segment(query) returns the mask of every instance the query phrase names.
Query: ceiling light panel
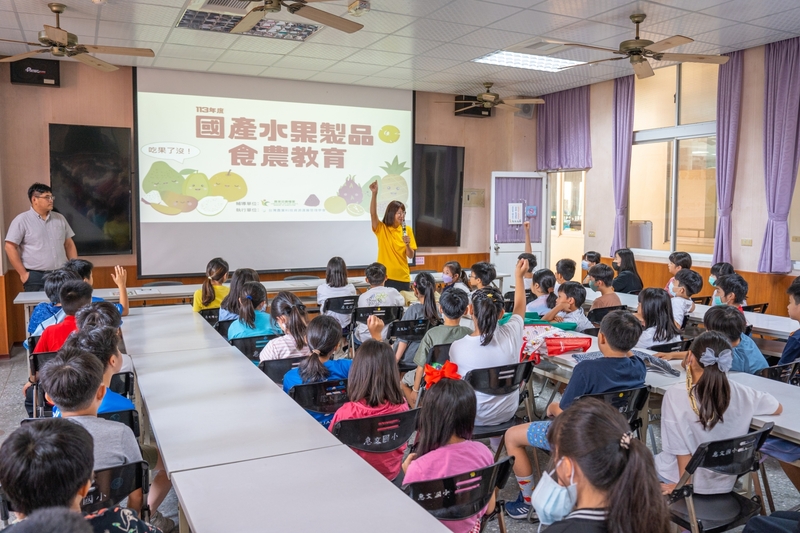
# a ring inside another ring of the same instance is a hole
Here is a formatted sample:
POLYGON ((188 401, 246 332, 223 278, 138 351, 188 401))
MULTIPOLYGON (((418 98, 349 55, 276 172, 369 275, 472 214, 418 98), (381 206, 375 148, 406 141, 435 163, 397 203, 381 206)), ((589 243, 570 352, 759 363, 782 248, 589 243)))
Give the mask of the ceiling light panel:
POLYGON ((548 72, 561 72, 560 68, 584 64, 584 62, 571 60, 548 56, 541 56, 505 51, 498 51, 473 60, 475 62, 509 67, 548 72))
MULTIPOLYGON (((322 26, 318 25, 283 21, 267 18, 263 18, 251 30, 242 34, 267 38, 302 42, 319 30, 322 26)), ((177 28, 184 28, 210 32, 229 33, 242 17, 234 15, 198 11, 187 9, 176 25, 177 28)))

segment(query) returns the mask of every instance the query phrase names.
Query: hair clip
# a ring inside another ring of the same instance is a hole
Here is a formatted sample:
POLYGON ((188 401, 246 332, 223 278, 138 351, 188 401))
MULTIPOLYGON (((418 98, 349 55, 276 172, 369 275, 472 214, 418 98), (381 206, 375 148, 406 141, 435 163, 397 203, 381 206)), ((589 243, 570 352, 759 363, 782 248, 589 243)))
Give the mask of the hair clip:
POLYGON ((425 365, 425 373, 426 389, 429 389, 433 384, 437 383, 442 379, 447 379, 460 380, 461 376, 458 372, 458 366, 453 362, 448 360, 440 368, 436 368, 428 364, 425 365))
POLYGON ((620 447, 626 450, 628 450, 630 446, 631 441, 633 437, 633 433, 629 431, 630 432, 623 433, 619 443, 620 447))
POLYGON ((704 366, 709 366, 718 365, 719 370, 725 373, 731 369, 733 360, 732 351, 729 349, 724 349, 717 356, 712 348, 708 347, 699 359, 699 362, 704 366))
POLYGON ((247 299, 252 301, 253 299, 250 295, 246 295, 246 297, 247 299))
POLYGON ((212 280, 213 282, 213 280, 212 276, 208 276, 208 278, 207 276, 208 280, 212 280))

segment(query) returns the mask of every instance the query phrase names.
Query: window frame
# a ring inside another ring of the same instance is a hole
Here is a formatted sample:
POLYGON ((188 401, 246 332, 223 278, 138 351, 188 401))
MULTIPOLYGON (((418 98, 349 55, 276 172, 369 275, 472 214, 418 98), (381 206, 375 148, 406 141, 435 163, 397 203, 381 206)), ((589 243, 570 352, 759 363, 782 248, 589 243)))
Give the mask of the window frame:
MULTIPOLYGON (((551 186, 550 182, 551 176, 555 182, 555 191, 557 211, 556 222, 556 229, 553 229, 551 223, 547 224, 550 228, 551 236, 555 231, 557 237, 569 237, 584 238, 585 234, 586 212, 586 169, 560 169, 546 172, 548 189, 551 186), (563 194, 565 173, 579 172, 581 176, 580 198, 581 204, 581 229, 579 230, 565 232, 563 228, 563 205, 564 199, 563 194)), ((552 220, 552 208, 555 206, 549 206, 550 213, 548 218, 552 220)), ((548 190, 548 203, 550 200, 549 196, 551 191, 548 190)))

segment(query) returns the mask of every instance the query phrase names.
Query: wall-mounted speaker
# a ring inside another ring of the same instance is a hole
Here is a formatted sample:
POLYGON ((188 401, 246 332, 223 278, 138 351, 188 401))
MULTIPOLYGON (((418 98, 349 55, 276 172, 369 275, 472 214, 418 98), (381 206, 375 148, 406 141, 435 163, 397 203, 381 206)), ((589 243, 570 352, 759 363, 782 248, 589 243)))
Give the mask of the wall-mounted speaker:
POLYGON ((17 84, 37 85, 41 86, 60 87, 60 61, 30 58, 17 61, 9 63, 11 70, 11 82, 17 84))
POLYGON ((531 119, 533 118, 534 112, 535 104, 514 104, 519 109, 514 114, 514 116, 522 118, 531 119))

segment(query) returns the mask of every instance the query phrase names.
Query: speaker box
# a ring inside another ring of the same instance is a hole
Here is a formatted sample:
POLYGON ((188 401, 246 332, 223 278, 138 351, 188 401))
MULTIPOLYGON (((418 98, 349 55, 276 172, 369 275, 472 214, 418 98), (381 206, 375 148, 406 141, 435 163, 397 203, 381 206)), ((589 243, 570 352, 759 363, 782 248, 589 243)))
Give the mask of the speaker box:
POLYGON ((11 73, 11 82, 17 84, 23 84, 56 87, 60 87, 60 61, 30 58, 25 59, 10 63, 11 73))
MULTIPOLYGON (((479 118, 487 118, 492 116, 493 108, 473 107, 465 111, 457 112, 454 114, 457 116, 463 116, 479 118)), ((465 95, 457 95, 454 100, 467 100, 473 102, 477 102, 477 98, 475 96, 465 95)), ((469 106, 471 104, 465 103, 457 103, 455 105, 455 111, 459 111, 459 110, 469 106)))

